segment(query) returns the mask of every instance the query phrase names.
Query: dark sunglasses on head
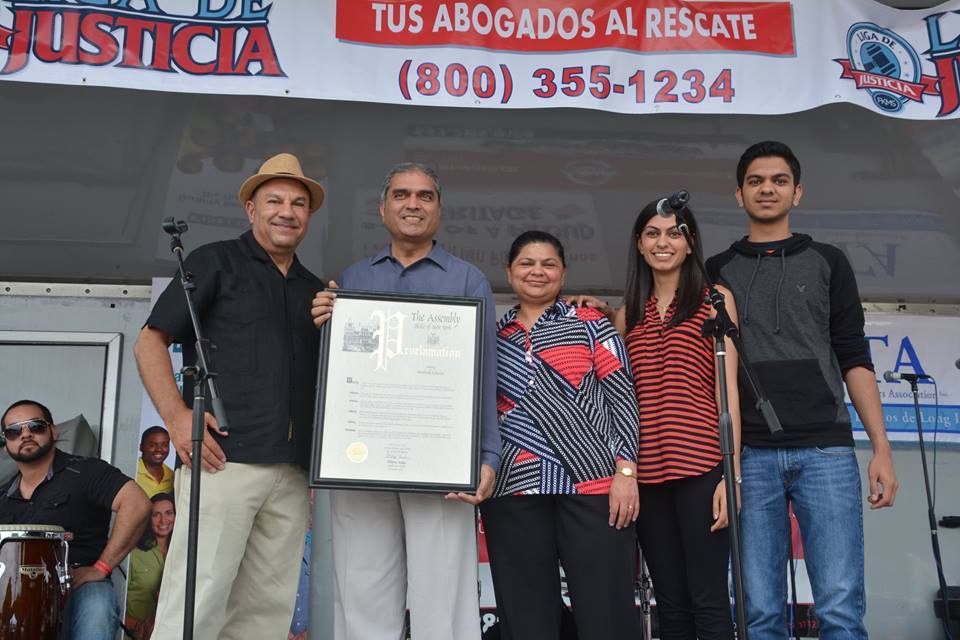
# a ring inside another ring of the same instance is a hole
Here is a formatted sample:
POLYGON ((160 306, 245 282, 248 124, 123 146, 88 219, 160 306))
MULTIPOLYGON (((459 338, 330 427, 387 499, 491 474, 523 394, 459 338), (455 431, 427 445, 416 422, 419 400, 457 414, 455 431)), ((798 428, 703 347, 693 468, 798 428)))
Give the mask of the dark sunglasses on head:
POLYGON ((24 428, 28 428, 31 433, 37 435, 46 433, 51 424, 47 421, 42 419, 33 419, 9 425, 2 429, 3 436, 8 440, 15 440, 19 438, 23 432, 24 428))

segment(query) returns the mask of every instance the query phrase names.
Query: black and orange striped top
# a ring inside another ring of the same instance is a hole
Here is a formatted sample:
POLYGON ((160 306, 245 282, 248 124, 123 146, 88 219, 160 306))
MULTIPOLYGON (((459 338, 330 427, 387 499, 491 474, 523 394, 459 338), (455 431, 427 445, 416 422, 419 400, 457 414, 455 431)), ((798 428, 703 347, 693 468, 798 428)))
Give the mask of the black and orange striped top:
POLYGON ((675 303, 668 308, 664 320, 660 318, 655 298, 651 296, 646 305, 642 323, 638 323, 625 337, 640 411, 640 434, 638 458, 638 481, 651 484, 702 474, 714 468, 721 459, 718 436, 718 415, 715 392, 715 365, 712 339, 703 337, 701 333, 704 322, 710 317, 711 307, 706 301, 692 317, 673 328, 668 324, 675 310, 675 303))

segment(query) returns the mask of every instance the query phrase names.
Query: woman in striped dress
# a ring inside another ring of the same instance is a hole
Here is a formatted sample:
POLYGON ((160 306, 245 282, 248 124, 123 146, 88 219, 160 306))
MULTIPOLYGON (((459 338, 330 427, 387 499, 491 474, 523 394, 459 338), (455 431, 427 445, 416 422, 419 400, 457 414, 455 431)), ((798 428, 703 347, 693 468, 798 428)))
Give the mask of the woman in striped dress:
POLYGON ((585 640, 640 637, 639 619, 635 607, 633 580, 636 555, 635 517, 638 493, 636 481, 637 407, 625 345, 609 321, 597 309, 575 308, 558 298, 565 274, 564 250, 559 240, 546 232, 528 231, 517 237, 509 251, 507 275, 519 303, 498 322, 498 409, 503 454, 493 497, 481 505, 502 636, 506 640, 557 639, 560 632, 560 580, 558 560, 564 567, 579 638, 585 640))
MULTIPOLYGON (((729 548, 726 505, 718 431, 717 389, 713 338, 702 336, 703 324, 716 313, 705 297, 706 285, 691 252, 702 252, 696 221, 691 213, 684 215, 693 237, 691 247, 677 227, 677 218, 658 214, 656 201, 649 203, 637 217, 632 233, 624 305, 615 315, 614 324, 624 337, 629 354, 640 413, 638 468, 640 511, 637 524, 638 537, 653 581, 662 640, 730 640, 734 639, 727 580, 729 548)), ((726 362, 729 404, 734 426, 735 451, 739 451, 739 411, 736 351, 728 338, 726 362)), ((719 285, 732 319, 736 322, 736 310, 731 293, 719 285)), ((739 483, 739 456, 734 459, 739 483)))

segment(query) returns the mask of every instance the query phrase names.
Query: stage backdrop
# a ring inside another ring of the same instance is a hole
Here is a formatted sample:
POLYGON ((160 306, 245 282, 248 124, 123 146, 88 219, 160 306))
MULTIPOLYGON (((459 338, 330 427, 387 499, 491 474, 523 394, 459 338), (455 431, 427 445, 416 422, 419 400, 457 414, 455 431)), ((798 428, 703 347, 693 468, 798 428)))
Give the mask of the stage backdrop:
POLYGON ((869 0, 814 0, 770 2, 651 0, 287 0, 144 0, 136 3, 101 0, 0 0, 0 79, 219 94, 242 94, 468 107, 582 107, 629 113, 771 114, 800 111, 835 102, 850 102, 879 113, 911 119, 956 118, 960 102, 960 0, 953 0, 928 10, 896 10, 869 0))

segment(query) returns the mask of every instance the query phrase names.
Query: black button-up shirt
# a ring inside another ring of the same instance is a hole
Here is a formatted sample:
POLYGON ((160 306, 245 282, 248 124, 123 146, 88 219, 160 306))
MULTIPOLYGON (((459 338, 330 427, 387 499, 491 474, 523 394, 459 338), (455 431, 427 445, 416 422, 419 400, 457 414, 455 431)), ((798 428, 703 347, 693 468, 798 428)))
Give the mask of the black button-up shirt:
POLYGON ((114 467, 99 459, 74 456, 56 449, 53 461, 46 477, 36 488, 28 501, 20 493, 20 473, 0 492, 0 524, 36 524, 60 526, 75 536, 69 546, 69 560, 72 565, 92 565, 100 556, 107 542, 113 502, 118 492, 131 479, 114 467))
MULTIPOLYGON (((237 239, 213 243, 196 248, 185 260, 185 267, 195 278, 194 302, 206 338, 215 346, 211 364, 230 424, 228 437, 215 436, 230 463, 297 463, 306 468, 308 464, 313 420, 319 341, 310 313, 313 295, 324 285, 295 258, 285 278, 249 230, 237 239)), ((185 366, 196 362, 195 338, 178 274, 156 302, 146 324, 168 335, 182 345, 185 366)), ((183 398, 192 407, 193 379, 184 379, 183 398)))

